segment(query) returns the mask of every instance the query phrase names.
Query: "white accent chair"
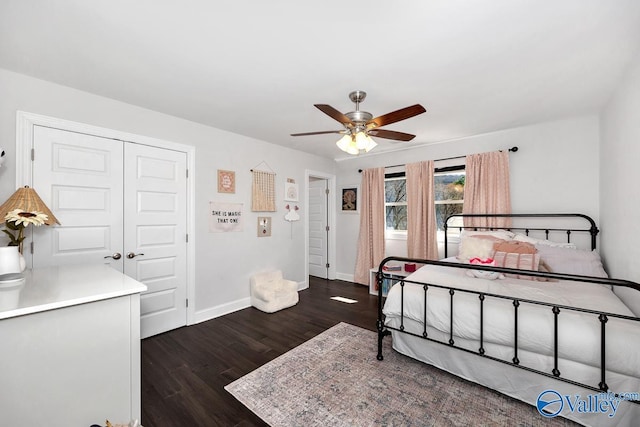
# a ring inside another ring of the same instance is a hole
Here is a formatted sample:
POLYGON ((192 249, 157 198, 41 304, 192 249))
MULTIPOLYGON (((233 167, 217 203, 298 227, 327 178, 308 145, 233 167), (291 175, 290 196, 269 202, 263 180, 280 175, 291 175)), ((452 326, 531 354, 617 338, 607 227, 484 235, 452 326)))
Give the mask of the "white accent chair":
POLYGON ((290 307, 298 303, 299 299, 298 290, 298 284, 294 281, 283 279, 282 271, 276 270, 253 275, 250 280, 251 286, 251 305, 264 312, 272 313, 282 309, 290 307))

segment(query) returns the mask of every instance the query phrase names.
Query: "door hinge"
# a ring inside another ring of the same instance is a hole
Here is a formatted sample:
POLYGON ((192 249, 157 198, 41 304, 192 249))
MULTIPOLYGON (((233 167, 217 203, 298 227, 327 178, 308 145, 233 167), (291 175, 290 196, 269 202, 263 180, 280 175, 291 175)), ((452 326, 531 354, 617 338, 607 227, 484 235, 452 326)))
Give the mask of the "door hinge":
POLYGON ((328 263, 326 263, 326 267, 327 269, 330 268, 330 264, 328 263))
POLYGON ((189 241, 189 238, 187 233, 186 235, 186 243, 190 242, 189 241))
POLYGON ((327 225, 325 228, 327 232, 330 231, 330 227, 327 225))
POLYGON ((186 301, 186 307, 189 307, 189 300, 188 299, 184 300, 186 301))
POLYGON ((34 161, 35 159, 35 150, 33 147, 31 150, 31 161, 34 161))
POLYGON ((34 254, 34 242, 32 242, 34 241, 30 242, 30 253, 33 254, 34 254))
POLYGON ((328 195, 329 195, 330 192, 329 189, 325 189, 325 194, 328 195))
POLYGON ((188 169, 184 170, 186 171, 186 178, 190 177, 189 176, 189 170, 188 169))

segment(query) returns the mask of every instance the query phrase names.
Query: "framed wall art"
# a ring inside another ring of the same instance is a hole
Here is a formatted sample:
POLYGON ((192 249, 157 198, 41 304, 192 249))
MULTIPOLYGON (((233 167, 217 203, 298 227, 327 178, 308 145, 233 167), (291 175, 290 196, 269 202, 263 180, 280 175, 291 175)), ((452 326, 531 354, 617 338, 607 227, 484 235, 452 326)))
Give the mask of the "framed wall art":
POLYGON ((349 186, 341 189, 341 212, 346 213, 357 213, 359 210, 359 199, 358 201, 359 190, 358 186, 349 186))
POLYGON ((289 181, 285 182, 284 199, 286 201, 292 201, 297 202, 298 200, 298 186, 299 185, 294 182, 289 181))
POLYGON ((209 232, 239 232, 243 231, 243 222, 242 218, 243 210, 243 203, 214 202, 210 202, 209 217, 209 232))
POLYGON ((235 193, 235 172, 227 170, 217 170, 217 175, 218 193, 235 193))
POLYGON ((257 236, 260 237, 270 237, 271 235, 271 217, 258 217, 258 223, 257 236))

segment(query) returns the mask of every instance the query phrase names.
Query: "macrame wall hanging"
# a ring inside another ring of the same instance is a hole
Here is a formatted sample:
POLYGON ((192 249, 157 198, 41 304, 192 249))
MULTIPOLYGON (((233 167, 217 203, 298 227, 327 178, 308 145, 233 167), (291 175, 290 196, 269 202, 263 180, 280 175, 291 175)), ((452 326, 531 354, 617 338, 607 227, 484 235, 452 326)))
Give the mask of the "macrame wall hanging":
MULTIPOLYGON (((275 195, 275 172, 271 171, 258 170, 255 168, 251 169, 252 175, 252 211, 257 212, 276 212, 275 195)), ((260 163, 269 167, 264 161, 260 163)))

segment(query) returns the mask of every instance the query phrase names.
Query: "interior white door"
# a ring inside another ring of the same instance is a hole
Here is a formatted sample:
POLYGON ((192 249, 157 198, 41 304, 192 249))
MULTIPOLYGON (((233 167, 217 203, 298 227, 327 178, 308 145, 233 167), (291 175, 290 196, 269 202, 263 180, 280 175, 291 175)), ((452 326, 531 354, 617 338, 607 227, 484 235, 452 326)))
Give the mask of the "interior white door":
POLYGON ((186 280, 187 276, 186 243, 187 200, 186 153, 137 144, 125 144, 125 192, 124 215, 126 219, 124 229, 125 273, 146 285, 149 289, 141 295, 141 330, 143 338, 186 325, 186 280))
POLYGON ((108 262, 119 271, 123 271, 123 258, 116 255, 114 260, 111 255, 121 254, 123 246, 123 142, 111 139, 35 125, 33 137, 33 187, 62 224, 54 227, 33 227, 33 254, 25 250, 26 261, 33 267, 72 264, 103 263, 108 262))
POLYGON ((323 179, 315 179, 311 178, 309 182, 309 274, 321 278, 328 278, 328 232, 327 228, 328 224, 328 215, 327 208, 328 204, 327 185, 327 180, 323 179))
POLYGON ((114 268, 146 284, 149 290, 141 295, 141 336, 146 337, 185 325, 187 321, 187 245, 186 238, 187 216, 187 184, 186 171, 187 153, 41 126, 34 126, 33 142, 34 153, 32 185, 61 222, 59 226, 33 228, 34 251, 25 250, 27 261, 32 267, 39 267, 69 264, 108 263, 114 268))

